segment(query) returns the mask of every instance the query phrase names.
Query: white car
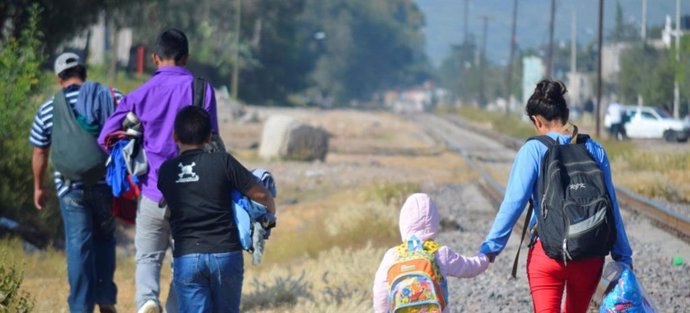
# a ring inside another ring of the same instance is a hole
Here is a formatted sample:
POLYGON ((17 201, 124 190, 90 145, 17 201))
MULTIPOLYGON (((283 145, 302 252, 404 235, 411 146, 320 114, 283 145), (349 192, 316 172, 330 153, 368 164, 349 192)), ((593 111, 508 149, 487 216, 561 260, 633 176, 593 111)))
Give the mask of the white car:
POLYGON ((690 134, 690 125, 681 119, 676 119, 660 108, 643 106, 626 106, 626 113, 629 121, 625 125, 625 129, 628 137, 633 138, 662 138, 668 141, 674 141, 683 142, 687 141, 690 134))

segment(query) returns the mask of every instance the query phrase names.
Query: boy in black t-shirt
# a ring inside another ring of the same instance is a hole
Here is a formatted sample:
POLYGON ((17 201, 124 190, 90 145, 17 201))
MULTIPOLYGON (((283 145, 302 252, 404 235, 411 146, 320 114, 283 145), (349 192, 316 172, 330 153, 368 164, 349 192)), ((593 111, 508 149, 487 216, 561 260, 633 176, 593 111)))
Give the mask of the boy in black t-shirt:
POLYGON ((253 175, 231 155, 225 152, 209 153, 203 151, 203 145, 211 140, 211 125, 208 113, 200 107, 188 106, 179 111, 176 117, 174 127, 174 138, 180 150, 179 156, 164 163, 160 168, 158 179, 158 187, 170 209, 170 222, 174 241, 173 254, 173 280, 180 312, 239 312, 243 274, 242 248, 232 210, 230 193, 233 189, 241 192, 253 200, 266 206, 268 211, 275 214, 274 200, 269 191, 259 184, 253 175))

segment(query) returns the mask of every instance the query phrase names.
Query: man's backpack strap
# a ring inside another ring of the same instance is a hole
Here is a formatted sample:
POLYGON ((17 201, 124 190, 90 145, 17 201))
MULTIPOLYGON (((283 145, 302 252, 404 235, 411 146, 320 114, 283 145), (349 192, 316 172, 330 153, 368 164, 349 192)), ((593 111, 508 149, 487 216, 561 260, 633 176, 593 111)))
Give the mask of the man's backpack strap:
MULTIPOLYGON (((193 84, 192 105, 200 107, 205 109, 204 105, 206 97, 206 89, 207 83, 205 79, 201 77, 195 77, 193 84)), ((224 143, 217 132, 212 132, 211 143, 207 143, 204 147, 204 150, 209 152, 226 151, 224 143)))
POLYGON ((194 80, 193 85, 192 105, 197 106, 204 107, 206 87, 206 82, 204 78, 200 77, 196 77, 194 80))
POLYGON ((518 263, 521 247, 523 243, 525 235, 529 226, 529 225, 534 207, 531 200, 529 202, 529 206, 525 219, 522 232, 520 239, 520 243, 518 247, 516 255, 514 261, 512 270, 511 275, 514 278, 516 278, 518 263))

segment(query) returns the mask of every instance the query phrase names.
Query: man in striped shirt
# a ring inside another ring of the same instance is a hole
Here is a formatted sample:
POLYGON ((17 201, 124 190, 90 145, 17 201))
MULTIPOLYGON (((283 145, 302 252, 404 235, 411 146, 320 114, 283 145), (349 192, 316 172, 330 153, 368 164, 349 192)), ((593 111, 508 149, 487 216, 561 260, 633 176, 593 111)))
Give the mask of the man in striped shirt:
MULTIPOLYGON (((115 222, 111 213, 112 193, 103 178, 94 185, 88 186, 79 181, 66 180, 60 172, 54 171, 54 179, 64 224, 70 291, 68 301, 70 312, 92 312, 97 303, 101 313, 115 312, 117 289, 113 279, 115 267, 115 222)), ((105 122, 104 116, 114 111, 115 104, 122 96, 119 91, 113 90, 108 102, 90 106, 79 105, 78 100, 90 95, 80 95, 80 90, 96 90, 106 88, 86 81, 86 68, 81 62, 79 56, 73 53, 63 53, 56 59, 54 67, 58 83, 62 89, 66 102, 77 117, 89 116, 94 119, 92 127, 100 129, 105 122)), ((43 184, 52 141, 54 97, 38 108, 30 133, 29 142, 33 146, 32 165, 34 177, 34 205, 40 210, 45 207, 47 194, 43 184)))

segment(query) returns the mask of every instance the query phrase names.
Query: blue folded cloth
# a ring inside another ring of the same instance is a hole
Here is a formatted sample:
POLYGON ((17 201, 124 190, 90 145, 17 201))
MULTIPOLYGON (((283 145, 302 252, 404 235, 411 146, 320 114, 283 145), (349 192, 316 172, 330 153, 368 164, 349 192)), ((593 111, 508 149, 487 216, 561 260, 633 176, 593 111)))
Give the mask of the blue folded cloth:
MULTIPOLYGON (((250 199, 234 189, 231 193, 232 201, 232 206, 241 244, 243 249, 252 253, 253 264, 259 264, 263 255, 264 245, 263 241, 269 238, 270 234, 270 229, 276 226, 276 219, 275 215, 267 211, 266 207, 250 199)), ((264 169, 259 168, 252 171, 252 172, 259 182, 275 196, 277 194, 274 180, 270 172, 264 169)))
POLYGON ((109 158, 107 162, 106 182, 111 188, 113 197, 119 197, 124 193, 130 190, 130 185, 127 179, 128 173, 125 159, 123 156, 123 148, 129 143, 130 139, 121 139, 112 146, 109 158))

